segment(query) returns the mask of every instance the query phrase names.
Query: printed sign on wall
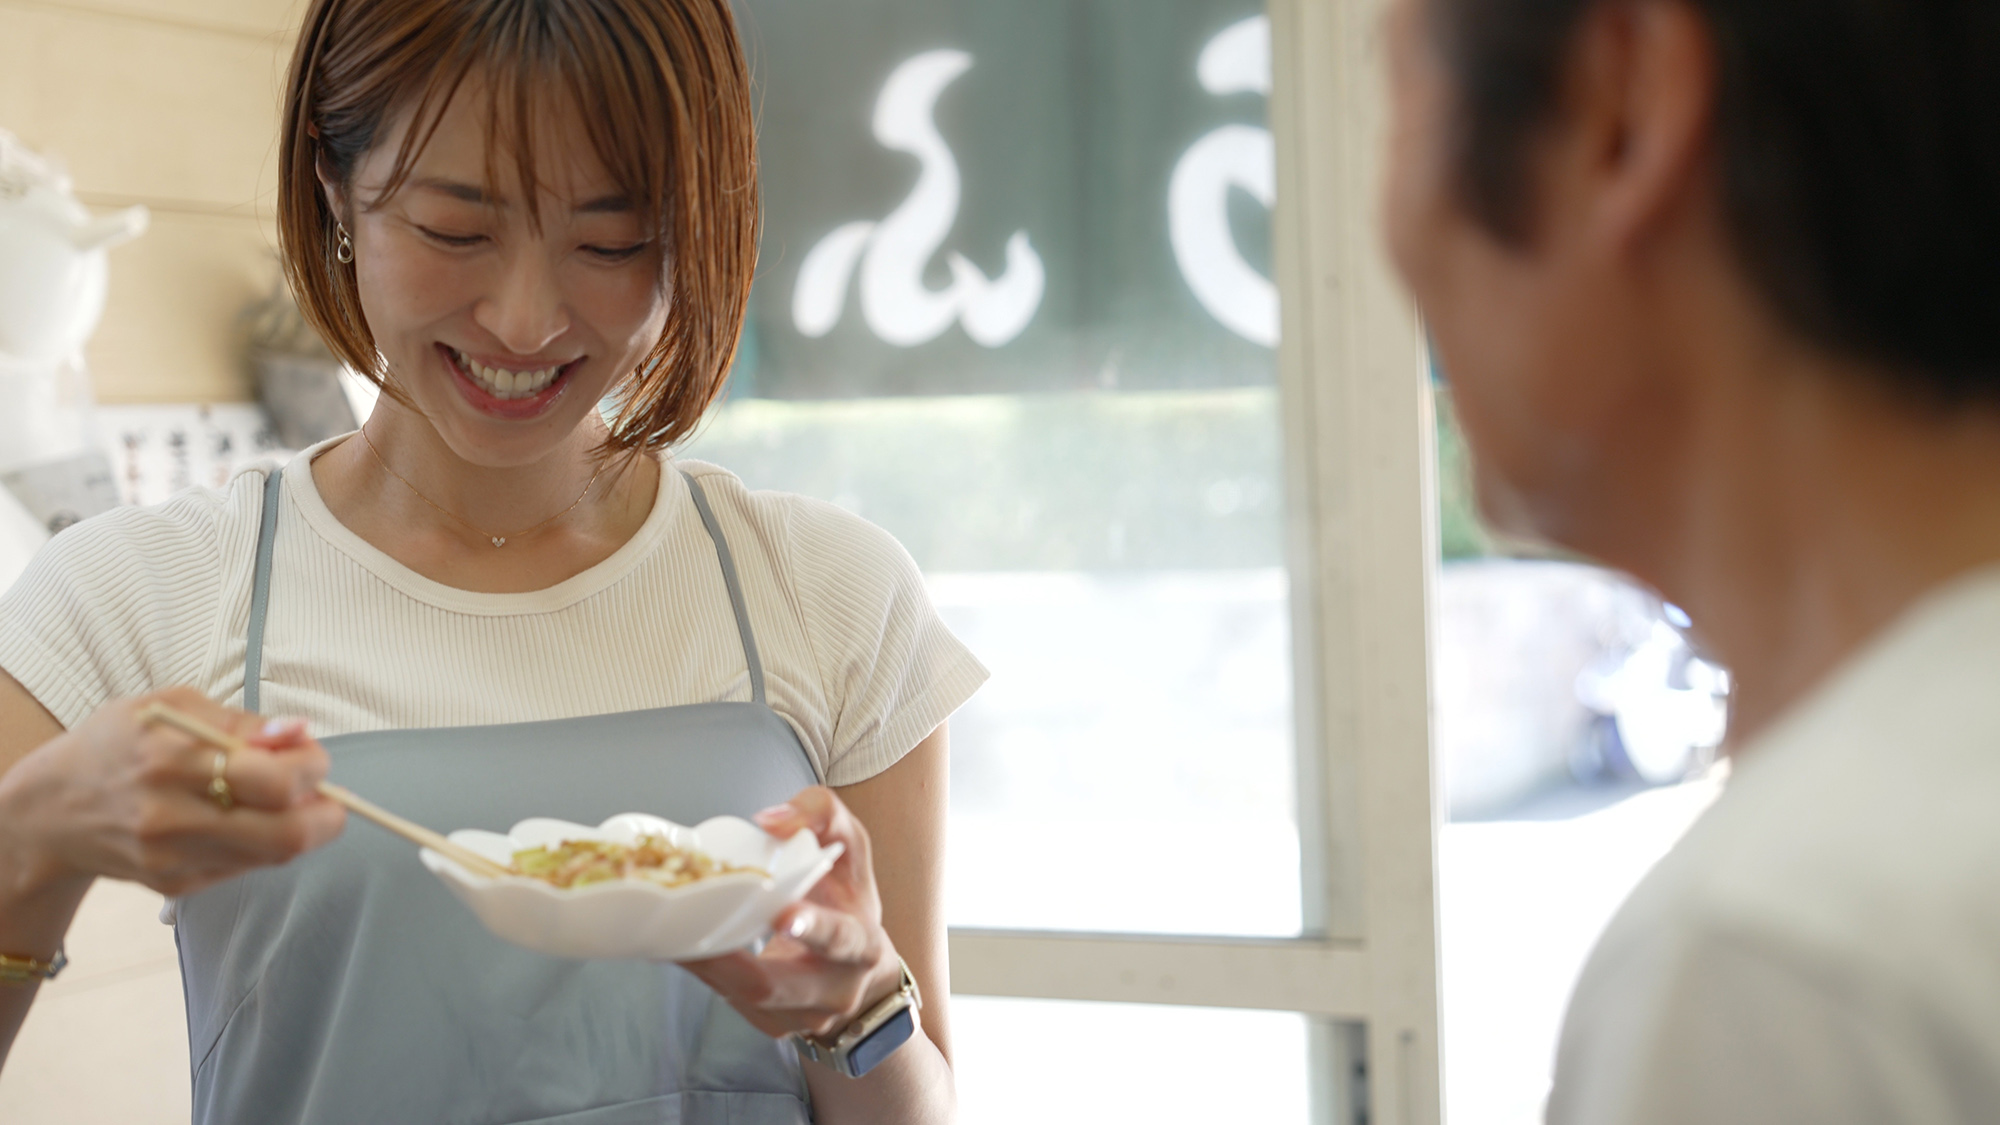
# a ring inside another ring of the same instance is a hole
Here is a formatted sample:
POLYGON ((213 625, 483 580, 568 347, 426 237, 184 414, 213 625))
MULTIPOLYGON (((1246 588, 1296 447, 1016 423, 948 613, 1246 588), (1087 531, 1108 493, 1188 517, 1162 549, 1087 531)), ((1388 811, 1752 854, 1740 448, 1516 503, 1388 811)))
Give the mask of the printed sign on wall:
POLYGON ((758 80, 766 217, 762 259, 734 393, 793 398, 1246 386, 1270 383, 1279 328, 1277 289, 1270 277, 1270 213, 1276 190, 1272 138, 1265 123, 1271 52, 1268 20, 1241 0, 831 0, 805 5, 775 0, 740 0, 746 40, 758 80))

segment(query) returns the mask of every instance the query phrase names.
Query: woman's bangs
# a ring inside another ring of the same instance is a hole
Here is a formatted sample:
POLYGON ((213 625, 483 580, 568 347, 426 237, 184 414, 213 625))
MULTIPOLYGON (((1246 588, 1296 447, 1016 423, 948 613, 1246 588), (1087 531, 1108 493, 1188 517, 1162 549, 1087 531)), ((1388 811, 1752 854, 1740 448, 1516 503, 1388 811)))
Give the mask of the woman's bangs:
POLYGON ((485 88, 488 145, 483 188, 490 198, 504 198, 507 184, 526 185, 523 202, 531 222, 539 225, 542 183, 537 160, 538 143, 547 130, 579 123, 604 170, 646 230, 662 236, 671 207, 668 147, 675 128, 661 99, 647 94, 676 79, 672 74, 634 73, 654 60, 628 51, 586 5, 563 6, 557 11, 533 11, 534 6, 508 4, 492 19, 467 28, 457 47, 417 96, 411 128, 405 135, 383 197, 406 182, 449 104, 469 85, 485 88))

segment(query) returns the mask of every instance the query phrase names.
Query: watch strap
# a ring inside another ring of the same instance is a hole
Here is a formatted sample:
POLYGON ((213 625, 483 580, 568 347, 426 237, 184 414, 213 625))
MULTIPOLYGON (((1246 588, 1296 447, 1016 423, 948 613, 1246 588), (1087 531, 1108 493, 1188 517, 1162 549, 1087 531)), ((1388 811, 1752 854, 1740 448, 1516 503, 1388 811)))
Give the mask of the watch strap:
POLYGON ((829 1042, 802 1035, 793 1036, 795 1048, 801 1056, 850 1077, 859 1078, 916 1035, 917 1014, 922 1004, 920 989, 906 962, 899 959, 901 978, 898 989, 865 1011, 829 1042))

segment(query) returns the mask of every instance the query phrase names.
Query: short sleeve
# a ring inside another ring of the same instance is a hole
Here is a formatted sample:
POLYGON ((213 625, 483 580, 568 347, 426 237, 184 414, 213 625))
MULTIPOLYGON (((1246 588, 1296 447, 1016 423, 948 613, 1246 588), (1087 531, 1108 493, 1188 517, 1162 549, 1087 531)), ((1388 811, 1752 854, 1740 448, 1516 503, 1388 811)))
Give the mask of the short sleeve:
POLYGON ((1548 1125, 1748 1125, 1775 1122, 1856 1125, 1869 1122, 1971 1120, 1956 1113, 1953 1083, 1921 1045, 1932 1036, 1908 991, 1860 965, 1834 965, 1811 951, 1751 934, 1674 932, 1672 927, 1628 949, 1601 973, 1586 972, 1567 1016, 1547 1116, 1548 1125))
POLYGON ((46 544, 0 601, 0 665, 66 727, 72 727, 109 700, 195 680, 214 629, 220 587, 215 495, 188 493, 156 508, 119 508, 66 529, 46 544))
POLYGON ((790 569, 806 637, 833 715, 825 778, 833 786, 854 784, 874 776, 895 763, 971 697, 989 673, 948 628, 931 601, 914 560, 889 533, 831 504, 794 497, 789 522, 790 569))

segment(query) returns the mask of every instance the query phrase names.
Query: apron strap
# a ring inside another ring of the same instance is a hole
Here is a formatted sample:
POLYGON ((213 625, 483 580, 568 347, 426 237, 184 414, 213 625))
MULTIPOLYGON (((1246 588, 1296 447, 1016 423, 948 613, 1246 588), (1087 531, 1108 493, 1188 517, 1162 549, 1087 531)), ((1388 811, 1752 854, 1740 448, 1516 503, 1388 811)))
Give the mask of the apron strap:
POLYGON ((750 677, 753 702, 761 705, 766 703, 765 679, 733 557, 702 487, 694 476, 681 469, 680 474, 687 483, 691 496, 709 535, 713 540, 736 619, 750 677))
POLYGON ((244 668, 244 710, 254 713, 258 711, 262 651, 269 597, 269 589, 279 508, 282 468, 272 468, 266 481, 254 572, 244 668))

